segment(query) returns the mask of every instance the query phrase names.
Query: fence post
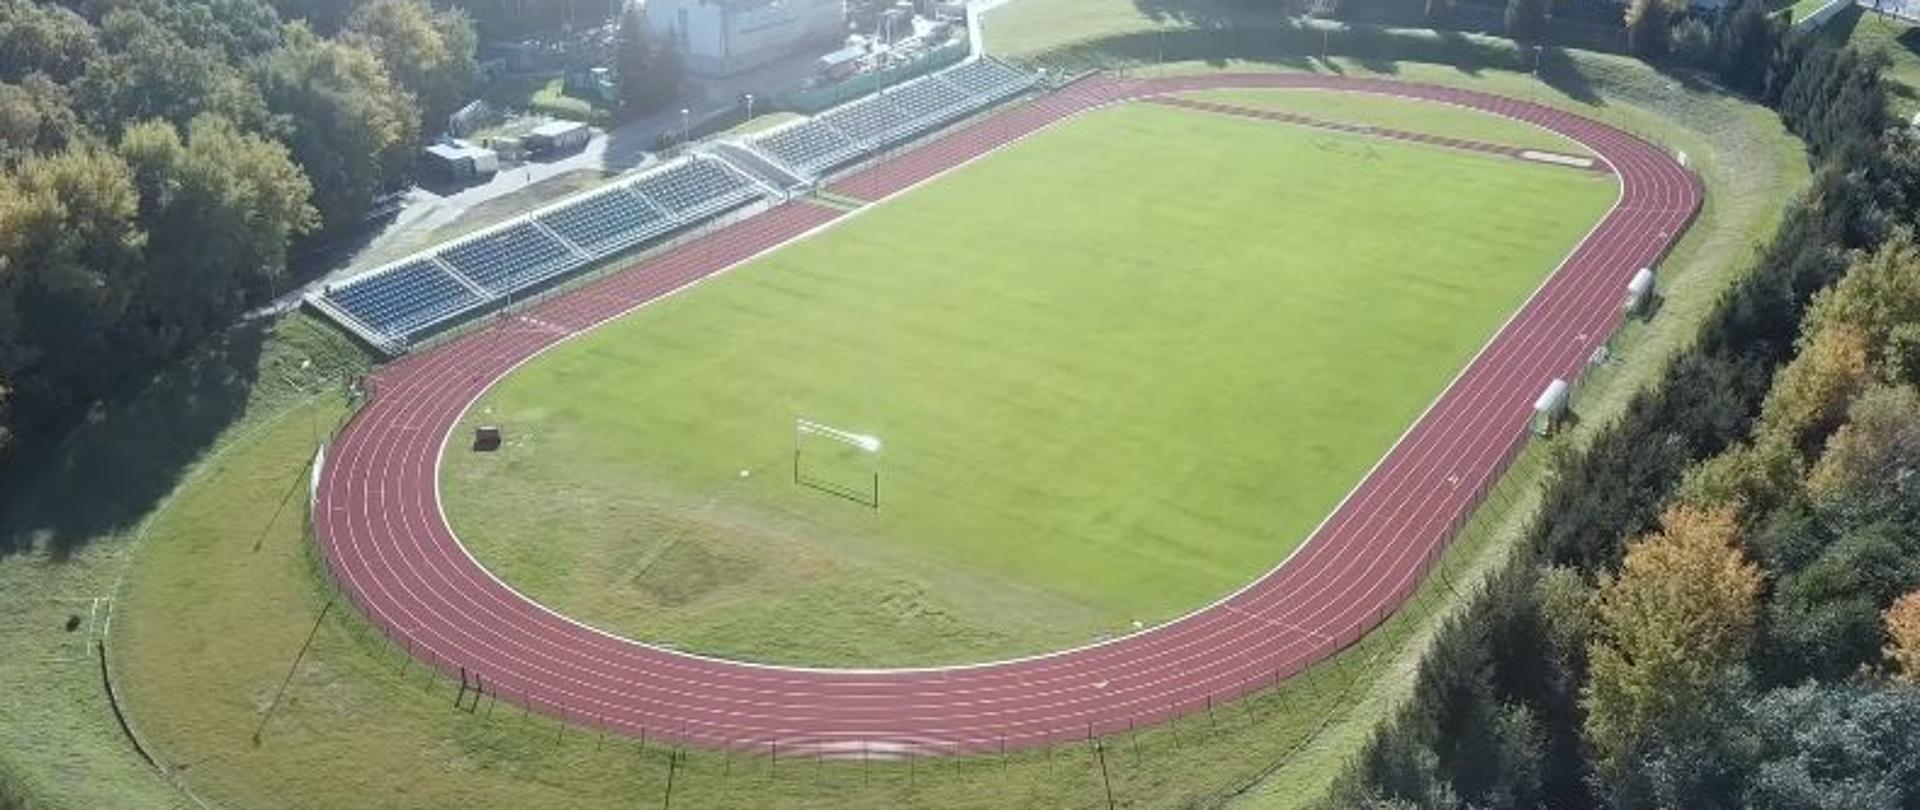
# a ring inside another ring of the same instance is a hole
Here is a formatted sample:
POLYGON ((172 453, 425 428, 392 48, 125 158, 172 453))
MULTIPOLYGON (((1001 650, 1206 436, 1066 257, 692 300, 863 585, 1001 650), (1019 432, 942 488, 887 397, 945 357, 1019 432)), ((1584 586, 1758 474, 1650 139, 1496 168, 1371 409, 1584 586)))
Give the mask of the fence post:
POLYGON ((1109 810, 1114 810, 1116 805, 1104 753, 1104 742, 1096 741, 1095 748, 1101 771, 1109 810))

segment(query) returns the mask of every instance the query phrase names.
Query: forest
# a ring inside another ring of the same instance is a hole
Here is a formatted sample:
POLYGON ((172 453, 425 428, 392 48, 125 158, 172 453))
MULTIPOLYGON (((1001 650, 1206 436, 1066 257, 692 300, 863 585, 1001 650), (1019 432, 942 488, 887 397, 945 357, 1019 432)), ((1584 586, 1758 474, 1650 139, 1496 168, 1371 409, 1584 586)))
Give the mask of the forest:
POLYGON ((1692 63, 1774 110, 1807 144, 1816 173, 1748 274, 1719 301, 1695 344, 1585 450, 1557 458, 1538 520, 1502 567, 1442 629, 1420 665, 1413 695, 1343 775, 1330 807, 1473 807, 1920 808, 1920 403, 1920 238, 1910 229, 1920 211, 1920 143, 1906 127, 1889 127, 1879 62, 1790 33, 1758 0, 1749 0, 1720 21, 1692 63))
POLYGON ((269 4, 264 0, 77 0, 69 4, 0 0, 0 453, 20 438, 55 435, 97 401, 234 321, 240 313, 287 290, 290 257, 304 245, 358 225, 377 195, 406 184, 420 139, 470 96, 476 77, 476 24, 466 12, 414 0, 269 4))

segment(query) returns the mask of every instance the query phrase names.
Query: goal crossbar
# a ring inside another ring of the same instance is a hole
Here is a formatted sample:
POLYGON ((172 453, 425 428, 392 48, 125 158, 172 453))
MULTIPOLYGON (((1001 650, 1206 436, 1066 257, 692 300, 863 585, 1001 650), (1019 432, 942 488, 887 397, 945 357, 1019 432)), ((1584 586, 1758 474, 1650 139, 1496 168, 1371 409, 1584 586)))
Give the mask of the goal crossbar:
POLYGON ((796 434, 816 435, 849 444, 867 453, 876 454, 882 449, 882 442, 878 437, 844 430, 805 419, 796 419, 796 434))

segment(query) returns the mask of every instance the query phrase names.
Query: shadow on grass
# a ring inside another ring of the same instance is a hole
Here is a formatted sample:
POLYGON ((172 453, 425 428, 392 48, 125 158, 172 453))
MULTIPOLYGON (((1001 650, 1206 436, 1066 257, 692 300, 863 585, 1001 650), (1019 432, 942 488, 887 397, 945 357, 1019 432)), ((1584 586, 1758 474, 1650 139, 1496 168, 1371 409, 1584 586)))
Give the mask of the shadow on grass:
POLYGON ((1866 10, 1858 6, 1852 6, 1837 13, 1819 28, 1817 36, 1821 39, 1837 46, 1844 45, 1850 40, 1855 29, 1862 21, 1866 10))
POLYGON ((226 428, 243 415, 258 373, 269 325, 259 324, 233 329, 185 361, 168 368, 143 385, 133 386, 92 409, 61 442, 22 446, 0 471, 0 556, 41 548, 50 559, 63 562, 91 539, 132 529, 175 485, 182 472, 207 450, 226 428))
POLYGON ((1542 82, 1572 100, 1589 105, 1603 105, 1604 101, 1588 78, 1565 50, 1554 47, 1545 47, 1538 50, 1538 60, 1535 73, 1542 82))
POLYGON ((1151 20, 1161 23, 1176 23, 1199 29, 1218 30, 1255 25, 1271 25, 1286 19, 1286 15, 1279 9, 1230 0, 1135 0, 1135 6, 1151 20))
MULTIPOLYGON (((1344 73, 1340 60, 1348 60, 1373 74, 1396 75, 1404 61, 1450 66, 1465 75, 1478 77, 1488 70, 1535 73, 1544 84, 1573 101, 1590 106, 1605 105, 1592 80, 1565 49, 1553 45, 1525 49, 1508 40, 1451 31, 1389 28, 1371 25, 1306 23, 1286 18, 1245 25, 1236 22, 1219 30, 1200 27, 1221 22, 1209 16, 1193 27, 1126 33, 1076 43, 1036 55, 1036 61, 1068 73, 1080 70, 1122 68, 1160 63, 1199 62, 1216 67, 1239 61, 1321 73, 1344 73)), ((1189 20, 1195 8, 1212 8, 1205 0, 1135 0, 1136 6, 1156 19, 1189 20)), ((1670 77, 1692 90, 1706 85, 1692 75, 1674 74, 1670 77)))

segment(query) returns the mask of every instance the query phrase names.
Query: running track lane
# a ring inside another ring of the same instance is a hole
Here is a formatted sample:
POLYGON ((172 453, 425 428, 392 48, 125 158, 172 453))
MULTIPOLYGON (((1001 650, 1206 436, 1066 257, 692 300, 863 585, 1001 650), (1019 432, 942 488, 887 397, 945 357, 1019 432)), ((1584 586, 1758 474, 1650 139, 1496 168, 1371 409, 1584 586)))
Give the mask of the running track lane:
POLYGON ((1532 400, 1551 378, 1575 375, 1615 323, 1624 285, 1638 267, 1654 265, 1689 223, 1702 198, 1694 178, 1660 148, 1610 127, 1544 106, 1465 90, 1378 80, 1302 75, 1217 75, 1140 81, 1104 77, 989 115, 835 183, 834 192, 869 200, 883 199, 1051 124, 1103 105, 1172 92, 1220 88, 1330 88, 1452 103, 1511 117, 1572 137, 1608 164, 1620 182, 1620 198, 1610 211, 1292 557, 1236 593, 1177 620, 1109 642, 1031 658, 960 667, 907 670, 818 670, 740 664, 658 649, 592 630, 538 606, 495 579, 465 552, 443 518, 437 485, 437 459, 466 407, 515 365, 575 334, 836 221, 842 212, 807 203, 790 203, 721 229, 435 349, 398 360, 374 376, 374 396, 330 447, 315 506, 315 532, 333 576, 360 610, 414 656, 448 673, 476 673, 489 693, 571 721, 619 733, 709 747, 851 755, 946 754, 1036 746, 1158 722, 1271 685, 1352 644, 1408 598, 1469 512, 1524 444, 1532 400))

